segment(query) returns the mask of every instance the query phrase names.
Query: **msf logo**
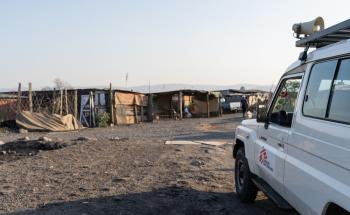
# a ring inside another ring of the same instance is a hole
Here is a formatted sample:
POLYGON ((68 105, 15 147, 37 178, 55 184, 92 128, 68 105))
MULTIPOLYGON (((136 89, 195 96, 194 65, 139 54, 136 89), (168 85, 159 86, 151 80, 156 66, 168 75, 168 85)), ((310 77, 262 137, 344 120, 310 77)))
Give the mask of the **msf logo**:
POLYGON ((266 149, 262 148, 261 152, 260 150, 259 158, 259 162, 263 164, 263 162, 267 160, 268 156, 267 158, 267 153, 266 149))
POLYGON ((259 154, 259 162, 269 170, 272 172, 274 171, 273 167, 272 167, 270 162, 269 160, 268 151, 264 148, 262 148, 259 154))

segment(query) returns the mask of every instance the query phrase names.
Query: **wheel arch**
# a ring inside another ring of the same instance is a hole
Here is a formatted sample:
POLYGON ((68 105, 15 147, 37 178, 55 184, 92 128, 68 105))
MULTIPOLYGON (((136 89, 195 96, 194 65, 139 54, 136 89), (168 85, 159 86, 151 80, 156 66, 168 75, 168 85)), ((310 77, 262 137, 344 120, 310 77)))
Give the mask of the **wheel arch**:
POLYGON ((234 146, 233 153, 233 157, 236 158, 237 153, 240 148, 244 148, 244 143, 241 139, 237 138, 236 141, 235 145, 234 146))
POLYGON ((328 203, 325 207, 323 215, 331 215, 335 214, 340 215, 345 215, 350 213, 350 212, 345 209, 337 204, 332 202, 331 202, 329 203, 328 203))

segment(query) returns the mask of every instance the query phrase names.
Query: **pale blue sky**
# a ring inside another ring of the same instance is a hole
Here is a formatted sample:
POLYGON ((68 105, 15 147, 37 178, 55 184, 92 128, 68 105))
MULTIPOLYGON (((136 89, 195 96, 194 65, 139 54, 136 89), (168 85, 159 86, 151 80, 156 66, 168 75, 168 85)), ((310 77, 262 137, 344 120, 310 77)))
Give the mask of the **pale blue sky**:
POLYGON ((129 73, 129 86, 148 84, 149 79, 154 84, 176 83, 225 85, 244 83, 270 85, 276 82, 289 64, 296 59, 301 49, 295 48, 291 28, 293 22, 308 21, 318 16, 324 16, 326 27, 349 18, 350 1, 315 1, 295 0, 291 1, 263 0, 246 0, 242 1, 226 0, 66 0, 0 0, 0 88, 15 87, 18 82, 26 83, 31 80, 36 88, 51 85, 54 78, 60 78, 76 86, 88 86, 107 85, 111 80, 115 86, 125 86, 125 73, 129 73))

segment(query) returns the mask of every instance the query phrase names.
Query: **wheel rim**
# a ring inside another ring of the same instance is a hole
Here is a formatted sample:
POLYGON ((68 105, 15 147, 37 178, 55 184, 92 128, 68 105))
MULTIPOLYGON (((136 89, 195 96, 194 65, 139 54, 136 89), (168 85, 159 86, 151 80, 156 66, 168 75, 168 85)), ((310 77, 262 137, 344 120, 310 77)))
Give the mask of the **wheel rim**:
POLYGON ((244 164, 240 159, 237 163, 237 167, 236 178, 237 179, 236 182, 240 191, 244 184, 244 178, 245 174, 244 169, 244 164))

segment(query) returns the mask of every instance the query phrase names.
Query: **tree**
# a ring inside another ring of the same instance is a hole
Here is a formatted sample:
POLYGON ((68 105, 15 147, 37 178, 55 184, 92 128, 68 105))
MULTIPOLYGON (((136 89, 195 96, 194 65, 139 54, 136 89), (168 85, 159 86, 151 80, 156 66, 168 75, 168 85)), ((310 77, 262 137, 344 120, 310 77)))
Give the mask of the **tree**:
POLYGON ((54 88, 56 88, 56 90, 69 89, 73 88, 72 87, 68 82, 64 81, 59 78, 55 78, 53 82, 54 82, 54 88))

